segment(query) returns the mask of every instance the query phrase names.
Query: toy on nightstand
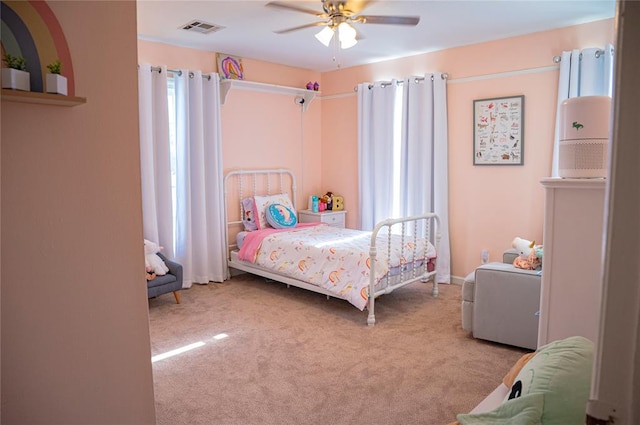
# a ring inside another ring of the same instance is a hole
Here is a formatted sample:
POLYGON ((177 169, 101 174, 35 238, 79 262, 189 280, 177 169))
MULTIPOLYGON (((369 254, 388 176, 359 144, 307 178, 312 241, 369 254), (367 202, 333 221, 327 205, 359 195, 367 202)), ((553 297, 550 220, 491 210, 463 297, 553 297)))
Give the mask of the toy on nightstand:
POLYGON ((335 194, 332 198, 332 209, 335 211, 340 211, 344 210, 344 201, 342 196, 335 196, 335 194))
POLYGON ((333 193, 330 191, 321 197, 321 203, 322 201, 325 205, 326 203, 326 210, 332 210, 333 203, 332 200, 333 202, 332 196, 333 198, 333 193))

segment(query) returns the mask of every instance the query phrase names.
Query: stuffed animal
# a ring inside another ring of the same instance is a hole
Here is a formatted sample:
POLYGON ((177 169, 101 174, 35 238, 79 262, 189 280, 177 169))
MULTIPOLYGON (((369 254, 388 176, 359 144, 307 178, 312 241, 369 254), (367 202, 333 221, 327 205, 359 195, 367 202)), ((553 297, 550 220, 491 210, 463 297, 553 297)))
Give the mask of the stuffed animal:
POLYGON ((332 210, 333 193, 330 191, 321 197, 321 202, 324 202, 326 205, 326 209, 328 210, 332 210))
POLYGON ((542 245, 536 245, 534 241, 530 241, 516 236, 512 242, 512 247, 518 251, 518 256, 514 261, 513 265, 518 268, 529 270, 537 270, 541 269, 542 265, 543 249, 542 245))
POLYGON ((148 240, 144 239, 145 267, 147 274, 156 275, 161 276, 166 274, 169 270, 164 262, 157 254, 162 248, 157 244, 148 240))

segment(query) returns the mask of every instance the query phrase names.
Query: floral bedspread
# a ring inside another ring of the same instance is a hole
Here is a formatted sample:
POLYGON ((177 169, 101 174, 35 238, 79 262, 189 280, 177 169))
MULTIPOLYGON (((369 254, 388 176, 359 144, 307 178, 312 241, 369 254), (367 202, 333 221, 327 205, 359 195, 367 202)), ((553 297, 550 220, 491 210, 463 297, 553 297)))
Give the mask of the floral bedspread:
MULTIPOLYGON (((370 263, 369 253, 371 232, 331 227, 325 224, 289 229, 267 229, 249 232, 238 255, 241 260, 248 261, 275 272, 315 285, 323 287, 331 293, 345 299, 362 311, 368 303, 370 263)), ((404 243, 399 235, 391 235, 390 261, 388 261, 388 237, 384 235, 378 237, 376 242, 377 254, 375 265, 376 283, 393 267, 412 262, 415 251, 416 260, 423 260, 425 256, 429 259, 436 257, 435 246, 419 237, 414 244, 414 237, 406 237, 404 243)))

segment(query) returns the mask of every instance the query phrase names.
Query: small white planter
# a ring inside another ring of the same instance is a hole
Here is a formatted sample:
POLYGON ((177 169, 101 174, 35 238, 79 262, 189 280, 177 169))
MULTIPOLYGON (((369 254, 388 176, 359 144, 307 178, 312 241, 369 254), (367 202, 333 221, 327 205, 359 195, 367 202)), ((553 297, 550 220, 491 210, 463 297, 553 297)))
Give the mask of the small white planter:
POLYGON ((57 74, 53 74, 47 73, 46 76, 46 92, 49 93, 61 94, 62 95, 67 95, 67 78, 61 75, 57 74))
POLYGON ((6 88, 25 91, 30 91, 30 75, 28 72, 10 68, 2 68, 2 74, 1 72, 2 82, 2 88, 6 88))

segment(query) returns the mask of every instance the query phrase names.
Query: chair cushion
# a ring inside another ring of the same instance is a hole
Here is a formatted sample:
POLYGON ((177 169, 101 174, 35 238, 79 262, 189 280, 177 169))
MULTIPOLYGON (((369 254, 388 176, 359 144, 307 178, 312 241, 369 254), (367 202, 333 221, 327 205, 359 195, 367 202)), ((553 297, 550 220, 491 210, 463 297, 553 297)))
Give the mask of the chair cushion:
POLYGON ((165 274, 167 275, 160 276, 156 276, 154 279, 147 281, 147 285, 149 289, 150 288, 166 285, 176 281, 177 280, 175 276, 171 274, 165 274))
POLYGON ((462 297, 463 301, 473 302, 474 298, 475 286, 475 271, 471 273, 464 279, 462 287, 462 297))

